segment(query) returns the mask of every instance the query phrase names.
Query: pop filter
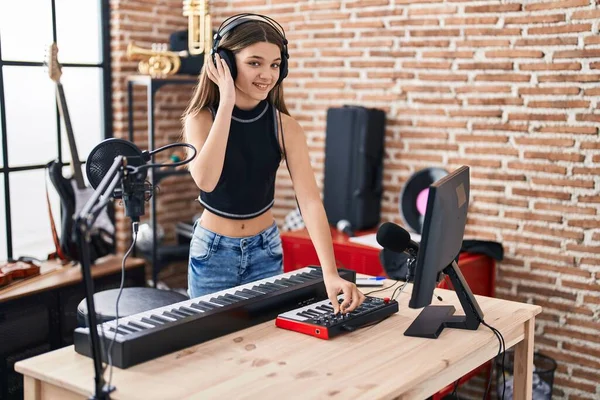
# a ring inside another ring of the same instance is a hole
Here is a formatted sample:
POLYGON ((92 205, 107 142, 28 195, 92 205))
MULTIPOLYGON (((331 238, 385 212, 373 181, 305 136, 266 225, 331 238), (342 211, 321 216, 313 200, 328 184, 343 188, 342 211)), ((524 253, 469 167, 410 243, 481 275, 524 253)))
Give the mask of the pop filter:
MULTIPOLYGON (((96 189, 113 164, 114 160, 118 155, 127 158, 127 165, 138 167, 145 164, 150 158, 149 152, 142 152, 137 146, 130 142, 122 139, 112 138, 101 141, 96 147, 94 147, 87 158, 86 167, 86 175, 91 186, 96 189)), ((138 178, 143 181, 147 175, 147 169, 144 168, 138 171, 138 178)))
POLYGON ((419 171, 412 175, 402 189, 400 196, 399 206, 401 215, 405 224, 411 228, 416 232, 420 234, 422 229, 429 191, 429 186, 449 173, 443 168, 431 167, 419 171))

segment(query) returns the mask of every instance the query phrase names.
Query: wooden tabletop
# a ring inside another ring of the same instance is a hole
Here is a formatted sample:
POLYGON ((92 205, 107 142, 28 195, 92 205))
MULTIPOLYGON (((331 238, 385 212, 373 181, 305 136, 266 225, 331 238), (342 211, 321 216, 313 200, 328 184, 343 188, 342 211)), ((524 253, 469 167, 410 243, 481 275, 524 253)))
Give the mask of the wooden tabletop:
MULTIPOLYGON (((496 355, 498 351, 498 341, 489 329, 481 325, 477 331, 445 329, 438 340, 407 337, 402 334, 421 310, 407 308, 411 285, 399 297, 400 311, 379 324, 339 336, 331 340, 323 340, 275 327, 274 320, 188 348, 124 370, 114 369, 113 383, 118 389, 110 395, 114 399, 145 399, 238 398, 299 398, 304 399, 333 398, 370 400, 384 398, 421 399, 426 398, 496 355)), ((91 394, 93 386, 93 368, 91 359, 78 355, 71 346, 19 362, 15 366, 18 372, 87 397, 91 394)), ((504 336, 507 348, 524 339, 525 324, 542 311, 538 306, 476 296, 485 316, 486 322, 498 329, 504 336)), ((461 309, 454 291, 435 289, 444 301, 435 300, 434 304, 452 304, 461 309)), ((391 290, 375 293, 381 297, 390 296, 391 290)), ((104 377, 108 380, 108 370, 104 377)))
MULTIPOLYGON (((81 281, 82 277, 80 265, 76 264, 61 265, 59 261, 45 261, 40 269, 41 275, 18 282, 0 290, 0 302, 3 302, 38 293, 43 291, 50 290, 70 285, 81 281)), ((108 255, 97 260, 92 267, 92 276, 95 278, 104 276, 118 271, 121 267, 122 259, 122 255, 108 255)), ((128 257, 125 267, 126 269, 144 266, 144 259, 128 257)))

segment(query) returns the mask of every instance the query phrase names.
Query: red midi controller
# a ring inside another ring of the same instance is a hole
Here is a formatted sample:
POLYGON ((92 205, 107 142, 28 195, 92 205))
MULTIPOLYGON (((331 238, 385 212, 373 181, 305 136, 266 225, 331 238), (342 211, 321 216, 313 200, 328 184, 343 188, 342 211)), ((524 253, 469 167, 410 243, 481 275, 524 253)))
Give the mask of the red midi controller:
MULTIPOLYGON (((339 313, 334 315, 334 308, 329 300, 324 300, 280 314, 276 319, 276 326, 280 328, 286 329, 310 335, 323 339, 328 339, 338 335, 341 333, 353 331, 361 327, 376 323, 399 311, 397 300, 384 299, 367 296, 365 300, 358 308, 351 312, 346 314, 339 313)), ((344 298, 340 295, 337 300, 341 304, 344 298)))

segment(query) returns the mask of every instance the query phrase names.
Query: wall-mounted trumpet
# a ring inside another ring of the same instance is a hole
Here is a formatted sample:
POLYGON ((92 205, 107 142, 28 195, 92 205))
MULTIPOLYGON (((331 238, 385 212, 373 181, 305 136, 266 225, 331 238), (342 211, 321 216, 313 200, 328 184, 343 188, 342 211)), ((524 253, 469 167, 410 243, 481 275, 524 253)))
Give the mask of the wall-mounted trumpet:
POLYGON ((148 75, 158 78, 176 74, 179 70, 181 65, 181 57, 187 56, 189 52, 183 51, 179 52, 167 51, 167 44, 161 44, 153 43, 151 49, 145 49, 130 42, 127 48, 127 57, 131 60, 139 60, 138 69, 141 74, 148 75))
POLYGON ((212 34, 211 18, 208 11, 208 0, 183 0, 183 15, 188 17, 188 48, 190 55, 198 55, 203 53, 207 55, 210 53, 212 34))

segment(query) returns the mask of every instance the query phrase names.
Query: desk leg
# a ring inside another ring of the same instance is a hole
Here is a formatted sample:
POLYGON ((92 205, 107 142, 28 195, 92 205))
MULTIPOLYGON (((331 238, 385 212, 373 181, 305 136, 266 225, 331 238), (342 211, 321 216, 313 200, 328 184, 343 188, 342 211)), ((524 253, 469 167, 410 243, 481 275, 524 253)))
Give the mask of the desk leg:
POLYGON ((514 400, 532 400, 532 385, 534 342, 535 318, 533 317, 525 323, 524 339, 515 346, 514 359, 514 400))
POLYGON ((41 381, 32 377, 25 375, 24 378, 24 400, 41 400, 41 381))

